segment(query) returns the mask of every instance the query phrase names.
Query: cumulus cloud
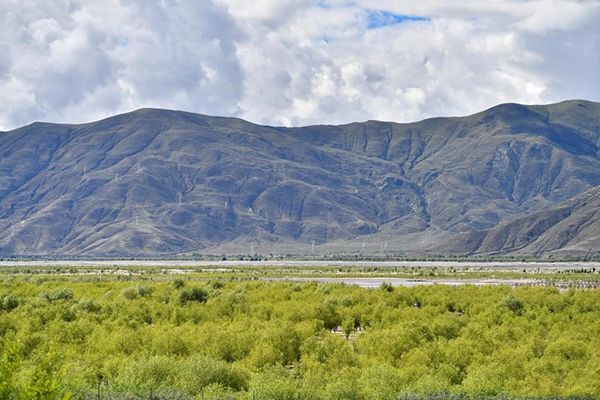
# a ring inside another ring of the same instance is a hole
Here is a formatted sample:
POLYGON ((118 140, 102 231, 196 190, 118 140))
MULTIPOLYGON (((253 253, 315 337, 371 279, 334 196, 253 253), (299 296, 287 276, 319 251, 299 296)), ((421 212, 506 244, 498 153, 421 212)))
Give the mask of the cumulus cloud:
POLYGON ((7 103, 0 111, 0 126, 10 127, 40 119, 56 121, 84 121, 145 106, 201 110, 208 113, 231 114, 239 113, 243 79, 235 45, 245 38, 225 6, 206 1, 198 2, 193 0, 156 2, 107 0, 78 2, 66 0, 52 2, 11 0, 0 3, 0 48, 5 49, 4 63, 0 65, 0 92, 7 103))
POLYGON ((0 5, 0 94, 4 100, 0 112, 0 130, 13 128, 36 120, 83 122, 142 107, 159 107, 246 118, 254 122, 278 125, 338 123, 370 119, 410 121, 432 116, 469 114, 501 102, 546 103, 574 97, 600 101, 600 3, 596 1, 555 0, 502 1, 380 0, 255 0, 164 0, 160 1, 80 0, 5 0, 0 5))

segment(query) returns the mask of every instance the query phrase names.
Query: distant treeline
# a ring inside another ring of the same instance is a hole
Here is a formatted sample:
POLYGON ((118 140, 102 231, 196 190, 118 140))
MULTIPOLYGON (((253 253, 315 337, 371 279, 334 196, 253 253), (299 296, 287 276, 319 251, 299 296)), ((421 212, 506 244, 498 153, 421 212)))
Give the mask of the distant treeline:
POLYGON ((600 261, 600 252, 589 253, 584 255, 572 255, 543 258, 526 256, 496 255, 417 255, 402 253, 372 254, 357 252, 355 253, 328 253, 309 255, 302 253, 288 253, 282 254, 278 253, 234 254, 197 254, 188 256, 176 255, 166 255, 158 257, 132 256, 74 256, 52 255, 30 255, 26 256, 18 255, 0 255, 0 261, 137 261, 255 261, 278 260, 285 261, 289 260, 306 261, 460 261, 471 262, 475 261, 488 262, 501 261, 510 262, 570 262, 600 261))

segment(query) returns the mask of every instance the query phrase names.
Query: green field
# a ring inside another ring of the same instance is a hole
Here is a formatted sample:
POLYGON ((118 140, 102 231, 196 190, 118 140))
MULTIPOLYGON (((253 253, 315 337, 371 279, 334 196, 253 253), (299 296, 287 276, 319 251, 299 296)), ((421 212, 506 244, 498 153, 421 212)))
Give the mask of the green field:
MULTIPOLYGON (((600 290, 559 289, 550 287, 450 286, 383 287, 368 289, 350 285, 260 281, 251 270, 199 270, 186 273, 167 273, 161 269, 42 269, 20 270, 13 268, 0 273, 0 399, 214 399, 261 399, 532 398, 600 398, 600 290)), ((406 271, 346 271, 305 269, 294 274, 381 276, 410 273, 406 271)), ((576 274, 551 274, 552 279, 583 279, 597 281, 598 274, 576 274)), ((519 277, 519 272, 495 273, 474 270, 472 276, 519 277)), ((272 269, 258 276, 289 276, 292 272, 272 269)), ((442 276, 459 277, 467 272, 444 271, 442 276)))

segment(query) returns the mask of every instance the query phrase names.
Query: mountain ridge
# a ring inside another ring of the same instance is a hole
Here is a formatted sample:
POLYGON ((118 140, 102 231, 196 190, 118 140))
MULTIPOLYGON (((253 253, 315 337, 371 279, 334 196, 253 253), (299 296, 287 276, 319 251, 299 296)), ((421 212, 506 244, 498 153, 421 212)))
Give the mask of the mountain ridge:
POLYGON ((546 104, 527 104, 512 102, 500 103, 483 110, 469 114, 463 115, 439 116, 429 117, 418 120, 406 122, 399 122, 391 120, 382 120, 370 119, 362 121, 352 121, 340 124, 330 124, 326 123, 295 126, 285 126, 262 124, 245 119, 241 117, 212 115, 185 110, 175 109, 168 109, 156 107, 143 107, 139 108, 91 121, 79 123, 52 122, 50 121, 34 121, 28 124, 6 131, 0 131, 0 133, 4 133, 26 128, 34 124, 63 125, 76 127, 86 125, 102 122, 113 119, 134 114, 138 114, 152 112, 160 112, 180 114, 187 114, 191 116, 195 116, 218 119, 228 119, 241 121, 252 125, 261 126, 272 128, 297 128, 320 127, 337 127, 355 124, 363 124, 372 122, 377 123, 404 125, 410 125, 431 120, 457 119, 473 117, 489 112, 495 109, 516 106, 528 108, 529 107, 537 108, 555 107, 563 105, 579 104, 583 106, 590 105, 600 107, 600 102, 583 99, 576 99, 574 98, 546 104))
POLYGON ((215 252, 247 253, 250 241, 263 251, 305 251, 307 243, 315 242, 319 251, 360 252, 362 243, 387 241, 386 251, 470 253, 471 245, 458 246, 450 239, 464 231, 483 232, 551 208, 600 184, 600 103, 572 100, 543 106, 506 103, 466 117, 436 117, 412 123, 369 121, 338 125, 317 125, 302 127, 276 127, 257 125, 239 118, 215 117, 181 111, 146 108, 84 124, 35 123, 0 134, 0 255, 38 254, 110 256, 162 255, 215 252))

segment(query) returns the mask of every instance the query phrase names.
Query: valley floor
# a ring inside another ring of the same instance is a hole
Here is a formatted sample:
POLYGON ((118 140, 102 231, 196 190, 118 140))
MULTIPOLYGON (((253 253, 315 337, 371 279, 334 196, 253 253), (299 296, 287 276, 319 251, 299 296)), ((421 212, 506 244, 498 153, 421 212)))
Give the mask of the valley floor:
POLYGON ((600 394, 600 313, 599 268, 594 264, 503 264, 325 263, 287 262, 283 263, 215 262, 109 262, 3 262, 0 272, 0 398, 100 399, 439 399, 598 398, 600 394))

